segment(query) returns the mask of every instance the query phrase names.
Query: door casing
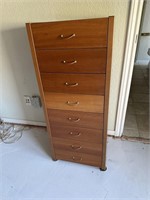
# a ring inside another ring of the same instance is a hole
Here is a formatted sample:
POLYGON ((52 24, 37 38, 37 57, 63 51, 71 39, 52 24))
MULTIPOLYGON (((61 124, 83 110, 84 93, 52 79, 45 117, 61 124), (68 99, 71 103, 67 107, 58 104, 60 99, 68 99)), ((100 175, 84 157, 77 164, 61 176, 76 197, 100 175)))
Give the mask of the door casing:
POLYGON ((132 0, 131 3, 129 19, 129 24, 128 28, 126 44, 124 61, 123 66, 123 70, 122 74, 120 90, 119 97, 117 112, 116 119, 115 131, 114 135, 117 137, 121 137, 123 133, 125 120, 126 113, 129 96, 130 89, 132 76, 133 72, 135 55, 136 53, 137 44, 138 40, 140 25, 141 20, 142 16, 142 12, 143 8, 144 0, 132 0))

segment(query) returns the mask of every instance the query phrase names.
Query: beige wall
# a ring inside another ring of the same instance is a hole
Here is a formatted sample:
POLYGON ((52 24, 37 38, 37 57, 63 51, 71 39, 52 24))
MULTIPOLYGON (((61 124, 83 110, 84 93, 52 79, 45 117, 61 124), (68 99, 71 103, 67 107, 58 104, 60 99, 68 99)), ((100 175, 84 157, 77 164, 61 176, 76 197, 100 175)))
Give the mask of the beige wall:
POLYGON ((32 107, 28 107, 25 105, 23 95, 29 95, 38 94, 38 90, 35 75, 25 28, 25 22, 50 21, 65 20, 87 18, 94 18, 111 16, 115 16, 114 35, 113 55, 111 79, 110 99, 109 116, 109 130, 114 130, 115 121, 118 97, 124 51, 129 9, 130 7, 129 0, 0 0, 1 12, 1 24, 0 29, 1 35, 0 48, 0 61, 1 59, 0 78, 1 83, 0 86, 0 117, 25 120, 37 121, 44 122, 44 117, 42 109, 37 109, 32 107))

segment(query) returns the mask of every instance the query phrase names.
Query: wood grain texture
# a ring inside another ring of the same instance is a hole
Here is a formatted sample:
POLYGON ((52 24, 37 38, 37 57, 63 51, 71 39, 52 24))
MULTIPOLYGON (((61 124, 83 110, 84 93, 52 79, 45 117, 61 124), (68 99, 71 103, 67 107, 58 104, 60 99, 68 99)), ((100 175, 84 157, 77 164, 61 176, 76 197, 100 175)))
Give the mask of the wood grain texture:
POLYGON ((104 95, 105 85, 105 75, 103 74, 68 74, 42 73, 41 76, 43 86, 43 90, 46 92, 68 93, 84 94, 93 95, 104 95))
POLYGON ((65 139, 70 139, 74 141, 87 142, 98 144, 102 144, 102 138, 103 130, 90 129, 86 128, 75 127, 67 126, 59 126, 52 123, 51 126, 52 137, 60 138, 65 139))
POLYGON ((45 93, 45 103, 47 108, 52 109, 68 110, 73 111, 80 111, 87 112, 85 111, 96 113, 103 113, 104 105, 104 96, 94 95, 88 95, 74 94, 56 93, 45 93))
POLYGON ((85 128, 100 129, 100 130, 103 129, 103 114, 95 113, 83 112, 62 110, 58 110, 48 109, 49 120, 53 127, 54 126, 69 126, 85 128), (69 120, 70 117, 73 120, 69 120), (81 120, 78 120, 79 119, 81 120))
POLYGON ((58 49, 67 48, 89 48, 102 47, 106 47, 107 45, 107 30, 108 18, 100 18, 102 19, 98 19, 76 20, 70 21, 54 22, 36 23, 32 23, 32 28, 35 46, 36 48, 41 49, 52 49, 54 48, 58 49), (72 33, 76 35, 70 39, 63 39, 59 36, 63 35, 64 37, 68 37, 72 35, 72 33))
POLYGON ((101 154, 102 148, 102 144, 90 143, 85 142, 81 141, 77 141, 65 139, 57 138, 53 138, 54 145, 55 151, 57 154, 57 150, 68 151, 75 153, 75 152, 77 153, 81 153, 95 155, 99 156, 101 154))
POLYGON ((83 164, 94 166, 101 167, 101 156, 100 154, 98 155, 94 155, 81 153, 73 152, 75 153, 68 151, 63 151, 60 149, 56 149, 57 153, 56 151, 56 157, 57 159, 69 161, 83 164))
POLYGON ((53 159, 61 159, 100 167, 102 169, 106 170, 106 151, 107 133, 108 111, 109 96, 110 74, 112 51, 113 27, 114 17, 109 17, 109 18, 78 20, 59 22, 34 23, 26 25, 33 59, 37 78, 46 118, 48 131, 50 136, 51 150, 53 159))
POLYGON ((71 49, 65 50, 67 49, 61 50, 37 50, 36 52, 40 70, 41 72, 52 73, 105 73, 106 71, 106 57, 107 55, 106 48, 100 48, 98 49, 71 49), (69 64, 74 61, 77 63, 73 64, 69 64), (67 61, 64 65, 63 61, 67 61))
POLYGON ((106 152, 107 136, 107 130, 108 118, 108 114, 109 98, 110 81, 111 68, 112 52, 113 35, 114 19, 113 15, 112 17, 109 17, 108 30, 108 40, 107 57, 107 62, 106 75, 106 79, 105 94, 104 111, 104 126, 103 143, 103 148, 102 159, 102 163, 101 168, 104 169, 106 168, 106 152))
POLYGON ((48 117, 47 110, 46 108, 44 95, 42 85, 39 69, 38 65, 38 61, 37 60, 35 48, 33 38, 31 26, 31 24, 27 23, 26 26, 26 28, 28 36, 30 46, 33 60, 35 72, 36 74, 38 85, 40 92, 40 93, 42 104, 44 108, 44 112, 46 120, 47 127, 50 138, 50 147, 51 155, 54 160, 56 159, 54 150, 53 145, 51 134, 50 125, 48 117))

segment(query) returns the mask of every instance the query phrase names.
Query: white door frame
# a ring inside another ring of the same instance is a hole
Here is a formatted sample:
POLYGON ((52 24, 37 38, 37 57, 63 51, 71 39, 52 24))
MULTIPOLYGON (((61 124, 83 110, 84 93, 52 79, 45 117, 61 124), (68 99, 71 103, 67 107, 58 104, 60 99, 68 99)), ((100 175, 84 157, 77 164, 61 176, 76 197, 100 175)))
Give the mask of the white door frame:
POLYGON ((126 46, 125 53, 123 68, 120 91, 119 96, 118 107, 117 112, 116 119, 115 136, 119 137, 122 136, 123 132, 125 119, 127 107, 129 96, 130 89, 132 76, 136 51, 138 38, 139 31, 143 8, 144 0, 132 0, 131 3, 130 13, 129 20, 129 24, 128 29, 126 46))

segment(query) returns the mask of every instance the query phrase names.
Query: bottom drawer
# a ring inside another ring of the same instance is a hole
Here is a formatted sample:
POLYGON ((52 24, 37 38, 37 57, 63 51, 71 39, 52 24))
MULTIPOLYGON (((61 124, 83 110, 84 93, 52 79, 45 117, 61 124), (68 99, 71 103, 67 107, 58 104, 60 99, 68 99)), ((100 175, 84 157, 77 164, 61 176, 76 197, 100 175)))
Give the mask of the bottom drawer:
POLYGON ((60 160, 64 160, 78 163, 94 166, 99 167, 101 167, 101 158, 100 154, 98 157, 98 155, 94 155, 79 153, 75 153, 68 151, 57 150, 56 153, 56 159, 60 160))
POLYGON ((102 144, 98 144, 82 142, 78 141, 70 140, 65 139, 53 138, 53 142, 56 155, 57 160, 58 159, 67 160, 69 161, 81 163, 96 166, 100 166, 101 162, 102 146, 102 144))

